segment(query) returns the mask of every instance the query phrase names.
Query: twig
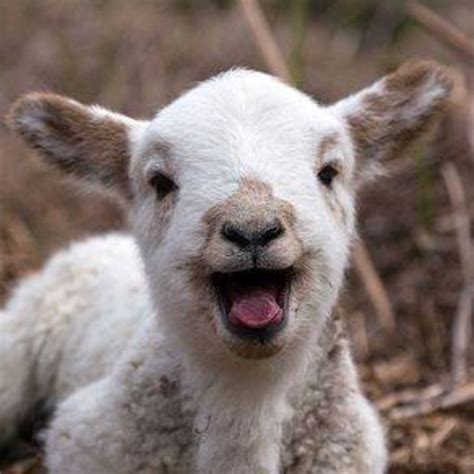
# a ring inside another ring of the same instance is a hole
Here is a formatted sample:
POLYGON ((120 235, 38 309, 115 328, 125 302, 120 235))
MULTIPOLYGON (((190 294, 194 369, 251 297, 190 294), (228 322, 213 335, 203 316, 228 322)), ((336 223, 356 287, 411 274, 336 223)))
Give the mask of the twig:
POLYGON ((466 99, 467 101, 467 114, 466 127, 467 139, 470 149, 470 156, 471 160, 474 160, 474 67, 467 72, 467 93, 468 95, 466 99))
POLYGON ((364 283, 365 288, 379 316, 380 323, 385 330, 392 331, 396 328, 396 322, 390 301, 380 278, 377 273, 367 248, 363 242, 360 240, 354 251, 354 257, 355 267, 357 272, 364 283))
POLYGON ((255 41, 260 50, 269 70, 277 76, 288 82, 292 79, 290 71, 284 58, 273 36, 268 23, 257 0, 239 0, 242 10, 255 38, 255 41))
POLYGON ((462 385, 457 386, 451 390, 439 393, 439 384, 423 390, 409 403, 392 409, 387 413, 388 417, 393 420, 399 420, 428 414, 438 410, 446 409, 470 402, 474 402, 474 382, 470 382, 462 385))
POLYGON ((375 403, 378 409, 383 412, 389 412, 396 407, 409 405, 425 400, 436 398, 446 392, 446 386, 439 384, 435 384, 420 390, 409 389, 397 392, 393 392, 377 400, 375 403))
POLYGON ((441 426, 433 435, 431 439, 431 446, 434 448, 441 446, 450 436, 455 429, 458 428, 459 424, 458 420, 454 418, 449 418, 444 422, 443 422, 441 426))
POLYGON ((408 14, 429 31, 436 37, 466 57, 471 61, 474 61, 474 43, 470 37, 456 26, 451 23, 434 12, 429 8, 415 1, 409 3, 407 8, 408 14))
POLYGON ((363 361, 367 359, 370 353, 368 337, 366 325, 366 317, 361 311, 357 311, 351 314, 350 321, 350 329, 352 333, 352 338, 354 342, 355 352, 359 361, 363 361))
POLYGON ((466 354, 471 337, 472 325, 471 319, 473 298, 472 285, 473 270, 474 266, 470 228, 470 218, 463 184, 456 167, 453 163, 446 163, 442 168, 442 173, 446 186, 453 210, 453 219, 456 231, 463 281, 463 288, 460 294, 457 311, 454 322, 453 329, 451 353, 451 370, 453 383, 461 383, 465 381, 467 368, 466 354))
MULTIPOLYGON (((241 8, 254 36, 255 41, 260 50, 269 70, 274 74, 291 83, 291 74, 286 61, 272 34, 269 26, 265 18, 262 10, 257 0, 239 0, 241 8)), ((360 240, 354 252, 355 267, 370 299, 377 312, 381 324, 384 329, 391 332, 395 327, 395 318, 389 298, 381 279, 377 272, 367 249, 360 240)))

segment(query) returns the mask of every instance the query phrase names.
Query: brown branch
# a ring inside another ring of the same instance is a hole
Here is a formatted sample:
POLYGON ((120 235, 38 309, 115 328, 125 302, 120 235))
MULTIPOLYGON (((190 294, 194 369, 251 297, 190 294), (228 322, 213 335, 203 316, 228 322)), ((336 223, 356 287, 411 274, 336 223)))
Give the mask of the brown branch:
POLYGON ((269 70, 275 75, 290 83, 291 81, 291 74, 286 62, 273 36, 269 25, 257 0, 239 0, 240 6, 254 36, 256 43, 260 50, 269 70))
POLYGON ((459 173, 456 167, 453 163, 445 163, 442 168, 442 173, 446 186, 453 210, 453 216, 458 244, 461 265, 464 278, 469 284, 473 275, 474 265, 472 251, 472 244, 470 228, 470 217, 464 187, 459 173))
POLYGON ((436 448, 440 446, 449 438, 453 431, 457 429, 459 425, 459 421, 454 418, 449 418, 443 422, 433 435, 431 441, 431 447, 436 448))
POLYGON ((410 405, 423 400, 432 399, 438 397, 446 392, 446 387, 440 384, 435 384, 420 390, 410 389, 390 393, 382 398, 378 399, 375 403, 378 409, 383 412, 389 412, 396 407, 410 405))
POLYGON ((470 61, 474 61, 474 43, 470 37, 456 26, 451 23, 434 12, 429 8, 415 1, 409 3, 407 8, 408 14, 432 34, 438 39, 447 44, 457 52, 468 58, 470 61))
POLYGON ((467 73, 467 83, 468 95, 466 99, 467 103, 466 131, 467 135, 467 139, 470 149, 470 159, 474 161, 474 71, 472 67, 467 73))
POLYGON ((355 268, 359 276, 363 282, 366 290, 379 317, 379 320, 383 328, 388 331, 393 331, 397 325, 392 307, 386 291, 373 263, 368 250, 363 242, 359 241, 353 253, 355 268))
MULTIPOLYGON (((402 402, 402 406, 396 406, 388 410, 387 415, 391 420, 399 420, 429 414, 435 411, 452 408, 459 405, 474 402, 474 382, 456 386, 452 389, 443 391, 441 385, 434 385, 417 392, 403 392, 399 394, 399 398, 402 402)), ((383 399, 375 404, 383 411, 387 411, 387 405, 383 399)))
POLYGON ((473 300, 472 283, 474 263, 473 259, 470 217, 463 185, 457 169, 453 163, 446 163, 442 168, 442 173, 446 186, 453 210, 452 214, 456 232, 461 268, 464 281, 453 326, 451 353, 451 370, 453 383, 461 383, 465 381, 467 369, 467 350, 470 342, 472 329, 472 306, 473 300))
MULTIPOLYGON (((239 0, 240 5, 254 37, 256 43, 260 50, 269 70, 274 74, 291 83, 291 74, 283 55, 274 38, 260 6, 257 0, 239 0)), ((369 252, 362 242, 360 241, 356 247, 354 254, 355 266, 358 274, 362 280, 367 293, 373 305, 377 312, 380 323, 385 330, 392 331, 395 327, 395 318, 388 295, 371 259, 369 252)))
POLYGON ((368 335, 366 325, 366 318, 363 313, 358 311, 352 315, 351 320, 351 329, 353 329, 353 338, 357 355, 359 360, 366 360, 368 357, 370 352, 369 345, 368 335))

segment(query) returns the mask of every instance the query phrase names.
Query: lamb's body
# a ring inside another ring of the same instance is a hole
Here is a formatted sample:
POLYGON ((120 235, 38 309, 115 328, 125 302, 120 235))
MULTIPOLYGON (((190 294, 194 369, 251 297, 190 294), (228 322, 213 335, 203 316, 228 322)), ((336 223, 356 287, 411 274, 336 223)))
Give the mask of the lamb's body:
POLYGON ((198 86, 158 113, 151 122, 142 122, 53 95, 34 94, 19 101, 11 114, 10 125, 51 162, 69 173, 112 188, 127 205, 134 238, 110 235, 77 245, 53 258, 42 273, 22 283, 0 319, 0 442, 12 438, 22 417, 41 400, 57 407, 47 435, 47 463, 51 474, 119 474, 154 473, 241 474, 254 473, 383 474, 386 460, 382 427, 359 387, 348 345, 333 314, 355 232, 355 191, 370 162, 394 153, 424 128, 449 95, 450 82, 443 69, 428 62, 405 67, 357 95, 325 108, 305 95, 264 74, 234 70, 198 86))
MULTIPOLYGON (((208 419, 195 420, 200 396, 181 382, 186 363, 167 346, 155 318, 137 248, 132 237, 116 234, 87 240, 57 254, 42 271, 23 282, 12 297, 1 320, 1 334, 10 336, 9 345, 2 344, 0 380, 9 380, 9 388, 0 393, 0 413, 0 426, 17 426, 19 419, 41 400, 59 405, 58 418, 49 436, 50 467, 64 474, 92 473, 96 474, 193 472, 193 462, 200 438, 206 435, 208 419), (101 441, 102 436, 108 440, 104 445, 101 441)), ((281 454, 285 472, 351 473, 380 472, 385 461, 383 439, 375 414, 361 395, 346 343, 339 327, 339 321, 330 320, 320 348, 298 387, 287 387, 288 403, 262 409, 281 411, 284 450, 281 454), (366 456, 373 450, 374 457, 366 456)), ((280 399, 280 395, 269 390, 268 401, 280 399)), ((248 472, 237 468, 234 472, 248 472)))
POLYGON ((2 344, 1 361, 11 359, 12 366, 0 365, 0 380, 13 380, 10 388, 17 386, 25 399, 25 405, 20 402, 22 397, 9 395, 7 391, 1 391, 2 406, 17 404, 22 414, 35 404, 46 399, 57 400, 63 399, 81 387, 101 377, 110 370, 124 351, 146 315, 153 314, 137 250, 132 238, 126 235, 112 234, 76 244, 54 256, 43 270, 22 282, 12 296, 0 321, 2 344), (14 347, 17 354, 12 358, 9 346, 14 347), (18 368, 18 357, 21 352, 23 364, 18 368))

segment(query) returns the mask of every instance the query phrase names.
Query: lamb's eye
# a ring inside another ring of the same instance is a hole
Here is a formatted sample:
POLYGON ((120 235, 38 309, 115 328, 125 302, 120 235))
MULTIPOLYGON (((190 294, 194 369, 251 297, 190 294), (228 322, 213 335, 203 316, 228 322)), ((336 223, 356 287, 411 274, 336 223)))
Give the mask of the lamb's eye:
POLYGON ((169 177, 162 173, 158 173, 152 177, 150 181, 151 186, 154 188, 157 198, 160 200, 166 197, 166 196, 177 188, 176 184, 172 181, 169 177))
POLYGON ((319 171, 318 176, 319 180, 326 186, 331 186, 333 179, 337 176, 338 172, 338 171, 334 166, 330 165, 326 165, 319 171))

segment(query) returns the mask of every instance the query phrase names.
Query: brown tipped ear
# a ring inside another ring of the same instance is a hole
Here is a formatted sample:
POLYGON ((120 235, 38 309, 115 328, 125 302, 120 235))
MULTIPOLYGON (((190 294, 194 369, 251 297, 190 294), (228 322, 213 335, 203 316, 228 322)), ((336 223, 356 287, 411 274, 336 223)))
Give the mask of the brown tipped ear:
POLYGON ((117 191, 124 197, 128 197, 130 193, 128 174, 128 169, 130 158, 130 137, 143 123, 118 114, 113 113, 96 106, 86 106, 62 96, 44 93, 32 93, 24 96, 15 103, 7 117, 7 124, 24 139, 27 144, 38 151, 50 163, 69 174, 117 191))
POLYGON ((339 102, 332 107, 346 121, 354 142, 357 158, 362 162, 387 159, 402 151, 425 131, 447 104, 453 85, 453 79, 448 69, 432 61, 409 61, 395 71, 364 90, 339 102))

